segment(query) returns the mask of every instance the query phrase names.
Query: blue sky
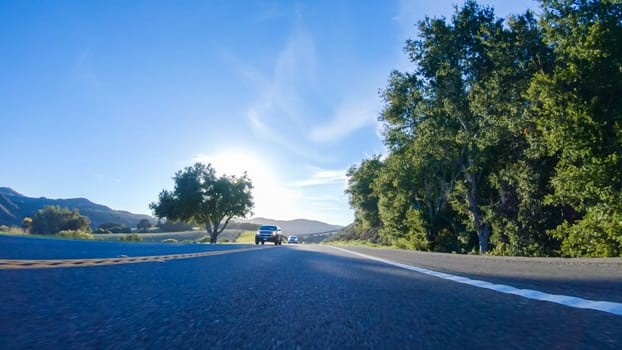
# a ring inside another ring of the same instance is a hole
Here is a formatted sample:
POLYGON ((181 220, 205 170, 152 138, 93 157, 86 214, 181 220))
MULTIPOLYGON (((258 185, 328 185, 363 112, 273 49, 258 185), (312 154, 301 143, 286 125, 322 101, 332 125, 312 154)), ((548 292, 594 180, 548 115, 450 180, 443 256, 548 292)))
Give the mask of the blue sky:
MULTIPOLYGON (((307 218, 345 226, 354 219, 345 194, 347 168, 372 154, 385 152, 376 119, 383 105, 378 95, 392 69, 409 70, 408 62, 402 50, 406 39, 416 37, 415 23, 425 17, 452 16, 454 5, 463 2, 450 0, 422 1, 153 1, 6 1, 0 2, 0 126, 2 137, 0 184, 29 196, 55 198, 83 197, 115 209, 151 214, 148 207, 162 189, 173 189, 173 173, 198 161, 212 164, 220 174, 239 175, 246 170, 254 184, 255 215, 277 219, 307 218)), ((493 6, 499 18, 538 6, 533 0, 479 1, 493 6)))

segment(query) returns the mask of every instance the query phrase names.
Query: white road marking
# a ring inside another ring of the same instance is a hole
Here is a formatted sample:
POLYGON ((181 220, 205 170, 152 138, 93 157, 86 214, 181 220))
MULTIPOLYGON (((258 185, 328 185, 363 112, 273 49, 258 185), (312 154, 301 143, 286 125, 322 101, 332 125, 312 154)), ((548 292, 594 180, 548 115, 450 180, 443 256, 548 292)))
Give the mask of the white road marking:
POLYGON ((404 264, 364 254, 333 246, 328 247, 365 258, 408 270, 440 278, 481 288, 489 289, 497 292, 515 295, 534 300, 551 302, 562 305, 575 308, 598 310, 612 314, 622 316, 622 303, 611 302, 607 301, 595 301, 572 296, 551 294, 529 289, 521 289, 506 285, 492 283, 449 274, 409 265, 404 264))

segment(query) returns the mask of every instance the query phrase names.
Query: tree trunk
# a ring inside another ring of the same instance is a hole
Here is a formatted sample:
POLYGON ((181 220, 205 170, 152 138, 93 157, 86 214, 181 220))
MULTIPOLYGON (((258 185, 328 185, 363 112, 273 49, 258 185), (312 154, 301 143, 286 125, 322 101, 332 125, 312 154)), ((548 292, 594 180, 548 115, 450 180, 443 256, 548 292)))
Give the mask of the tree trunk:
POLYGON ((480 253, 484 254, 488 252, 488 245, 489 239, 491 232, 491 225, 487 223, 484 223, 477 232, 478 236, 480 253))
POLYGON ((210 237, 210 244, 215 244, 217 241, 217 237, 218 233, 212 228, 211 223, 209 223, 209 222, 205 224, 206 228, 207 231, 210 237))
POLYGON ((470 183, 471 187, 469 191, 467 191, 467 198, 470 212, 472 217, 474 227, 477 233, 479 245, 480 254, 486 254, 488 250, 488 242, 491 232, 491 225, 488 223, 482 223, 481 216, 478 209, 477 194, 477 186, 474 174, 469 174, 467 177, 470 183))

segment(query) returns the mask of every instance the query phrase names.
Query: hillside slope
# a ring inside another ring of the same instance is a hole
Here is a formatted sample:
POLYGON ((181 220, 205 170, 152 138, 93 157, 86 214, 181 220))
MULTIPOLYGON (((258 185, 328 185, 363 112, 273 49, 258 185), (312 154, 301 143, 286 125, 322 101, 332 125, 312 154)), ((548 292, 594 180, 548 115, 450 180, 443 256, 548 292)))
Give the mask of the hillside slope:
POLYGON ((51 199, 43 197, 38 198, 28 197, 21 194, 10 188, 4 187, 0 187, 0 225, 15 226, 20 226, 24 217, 33 217, 37 210, 49 205, 53 205, 71 209, 78 209, 81 215, 87 216, 91 221, 91 227, 95 228, 103 223, 110 222, 119 223, 129 227, 135 227, 141 219, 149 219, 152 223, 156 220, 148 215, 134 214, 126 211, 114 210, 106 206, 94 203, 84 198, 58 199, 51 199))
POLYGON ((333 225, 318 221, 305 219, 285 220, 277 220, 260 217, 247 220, 244 221, 261 225, 278 225, 286 235, 294 234, 295 235, 307 235, 311 234, 333 232, 338 231, 343 227, 338 225, 333 225))

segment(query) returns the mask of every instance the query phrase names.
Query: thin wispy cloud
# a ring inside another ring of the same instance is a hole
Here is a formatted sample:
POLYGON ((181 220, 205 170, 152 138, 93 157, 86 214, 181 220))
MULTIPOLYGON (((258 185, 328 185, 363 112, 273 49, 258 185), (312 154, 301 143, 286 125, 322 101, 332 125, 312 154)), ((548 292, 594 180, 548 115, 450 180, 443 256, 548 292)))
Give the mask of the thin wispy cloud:
POLYGON ((260 117, 264 119, 276 119, 282 122, 296 122, 297 126, 301 126, 305 109, 305 103, 300 90, 313 81, 314 77, 315 57, 315 49, 312 36, 298 24, 295 30, 289 37, 285 46, 279 53, 271 77, 266 85, 262 87, 262 94, 257 103, 264 108, 260 117))
POLYGON ((261 155, 248 150, 236 149, 214 154, 196 154, 193 158, 194 162, 210 163, 217 170, 217 174, 240 175, 246 172, 251 180, 254 187, 252 191, 255 203, 254 216, 284 219, 292 219, 308 217, 312 213, 314 218, 328 222, 340 222, 338 211, 347 205, 347 199, 343 192, 346 179, 344 170, 331 170, 316 168, 311 168, 308 178, 298 181, 287 183, 282 173, 272 170, 280 168, 261 155))
POLYGON ((107 174, 95 174, 95 179, 97 179, 99 181, 106 183, 114 183, 118 184, 121 183, 121 179, 116 177, 111 176, 107 174))
POLYGON ((296 218, 302 211, 300 203, 303 203, 303 196, 301 192, 283 185, 284 181, 278 172, 272 170, 278 168, 260 155, 244 149, 234 149, 215 154, 198 154, 193 157, 193 161, 212 165, 218 175, 234 175, 241 176, 246 172, 253 185, 252 191, 255 207, 253 211, 255 216, 274 218, 296 218))
POLYGON ((350 100, 346 102, 337 109, 333 118, 326 123, 313 127, 309 133, 309 138, 315 142, 321 143, 338 141, 352 132, 363 127, 376 125, 377 118, 380 111, 380 102, 377 94, 350 100))
POLYGON ((341 184, 345 182, 347 178, 345 174, 347 172, 344 170, 320 170, 313 173, 309 178, 294 182, 289 185, 296 187, 302 187, 319 186, 328 185, 341 184))
POLYGON ((301 157, 313 161, 321 161, 328 157, 319 154, 308 146, 300 139, 299 135, 304 135, 307 128, 307 115, 309 109, 303 97, 302 90, 314 84, 315 78, 316 53, 312 36, 304 28, 299 19, 291 34, 278 54, 270 74, 262 74, 258 71, 249 69, 248 65, 240 64, 239 75, 243 78, 253 79, 247 83, 252 86, 256 96, 247 111, 247 119, 255 137, 301 157))

